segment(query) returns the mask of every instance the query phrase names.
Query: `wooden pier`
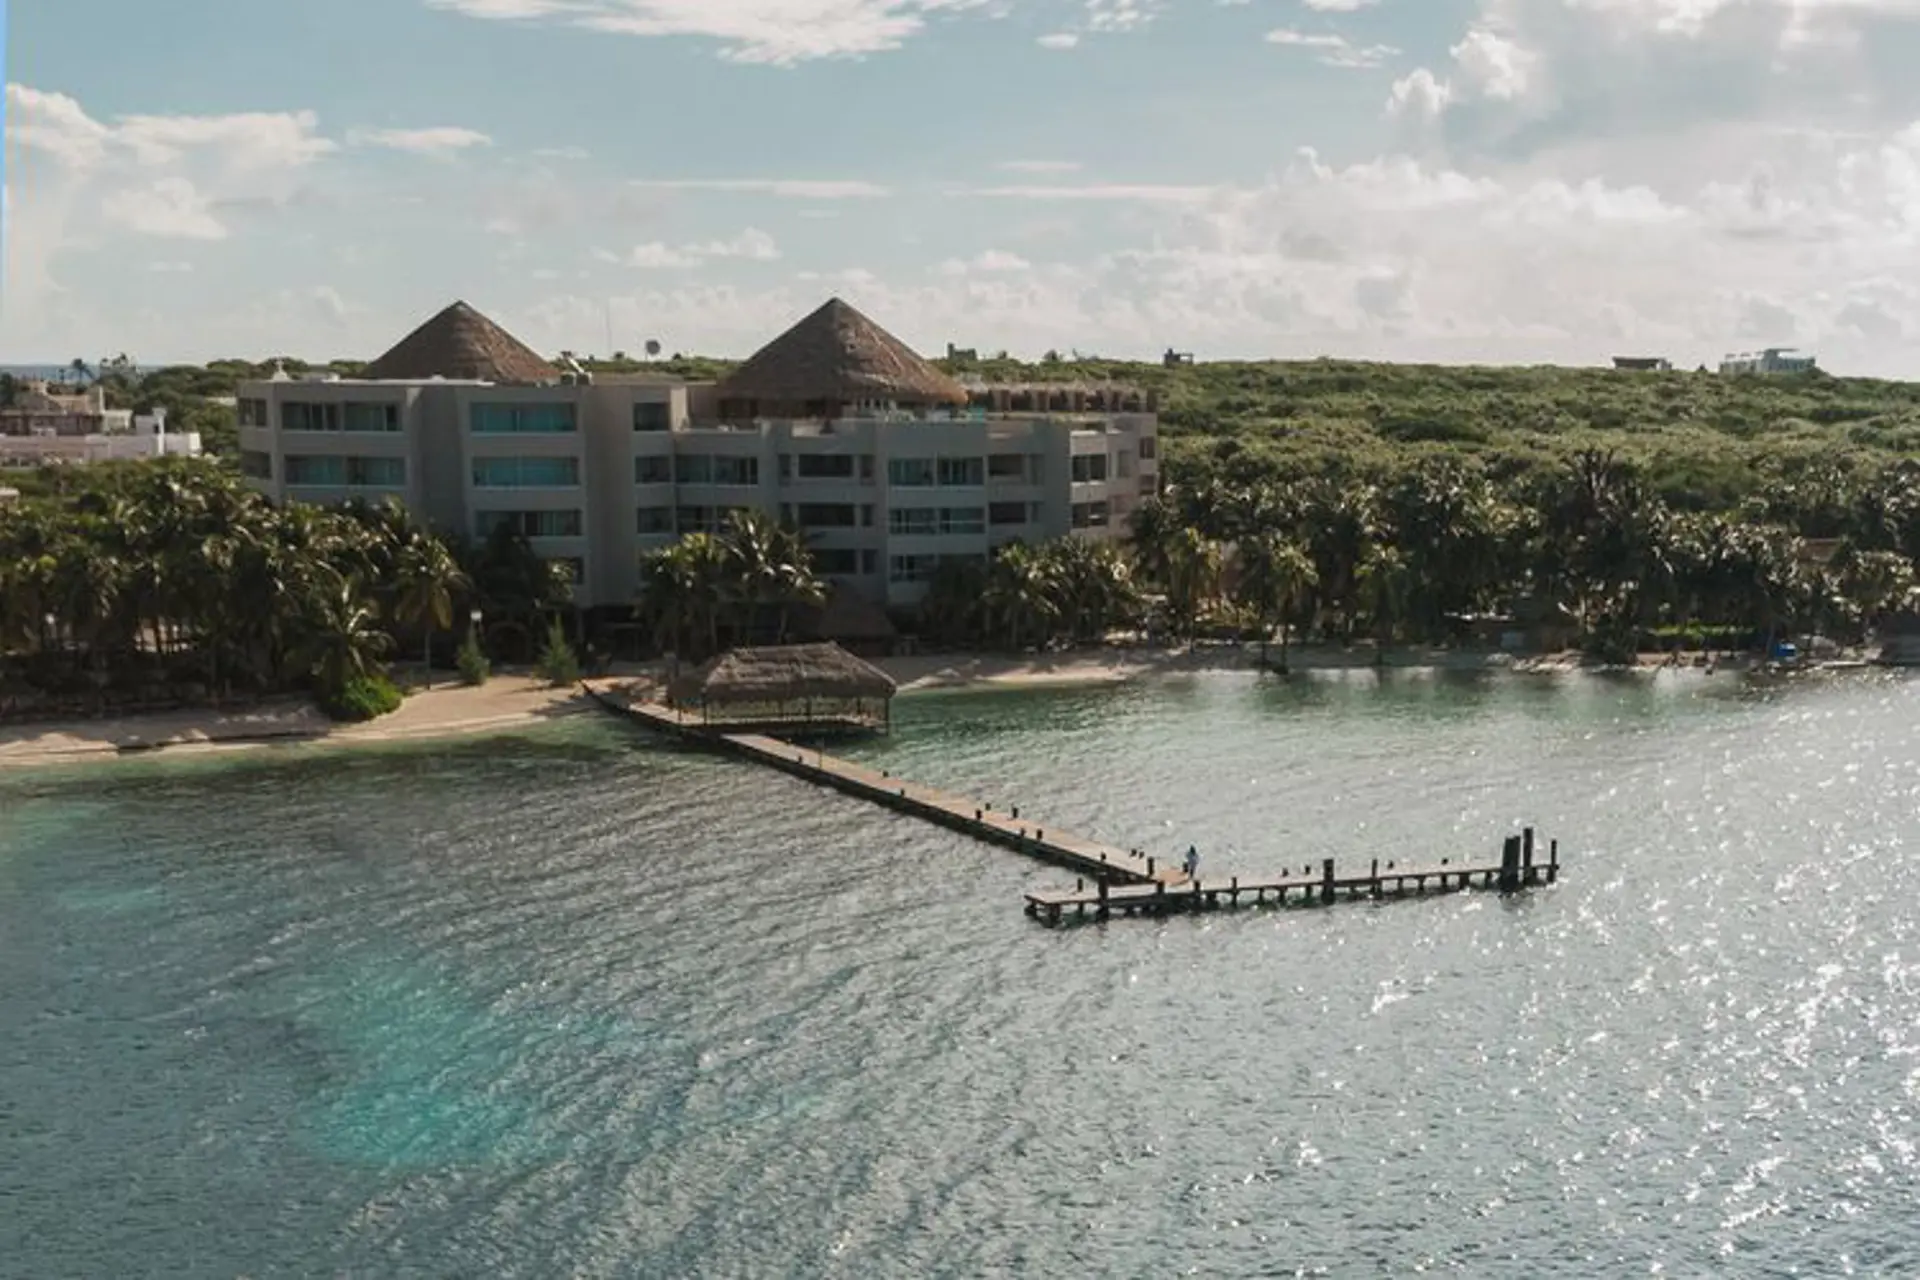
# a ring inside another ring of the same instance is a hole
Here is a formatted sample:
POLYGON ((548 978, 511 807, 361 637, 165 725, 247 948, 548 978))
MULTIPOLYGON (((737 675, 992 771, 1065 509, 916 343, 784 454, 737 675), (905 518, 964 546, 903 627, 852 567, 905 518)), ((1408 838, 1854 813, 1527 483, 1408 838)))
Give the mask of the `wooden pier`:
POLYGON ((1536 860, 1534 831, 1507 838, 1499 864, 1405 866, 1373 859, 1364 874, 1341 875, 1333 859, 1324 859, 1317 873, 1308 868, 1300 874, 1263 878, 1196 879, 1177 885, 1158 884, 1116 886, 1082 879, 1073 889, 1031 891, 1026 896, 1026 914, 1052 925, 1083 919, 1106 920, 1116 913, 1132 916, 1244 906, 1321 906, 1343 901, 1364 901, 1459 892, 1476 887, 1512 893, 1544 883, 1556 883, 1559 870, 1558 841, 1550 842, 1544 862, 1536 860))
POLYGON ((995 808, 986 803, 911 782, 826 753, 762 734, 731 733, 706 727, 698 717, 651 702, 623 700, 588 686, 588 693, 604 707, 641 724, 689 743, 754 761, 786 773, 1068 869, 1116 886, 1180 887, 1188 880, 1178 865, 1163 865, 1155 857, 1082 837, 1020 812, 1017 807, 995 808))
POLYGON ((1075 871, 1080 877, 1073 889, 1039 889, 1025 894, 1026 914, 1051 925, 1080 920, 1248 906, 1301 906, 1458 892, 1478 887, 1509 894, 1558 879, 1558 841, 1548 844, 1545 858, 1537 860, 1533 828, 1506 839, 1499 863, 1410 865, 1374 858, 1363 874, 1342 874, 1330 858, 1295 875, 1190 879, 1178 865, 1163 865, 1154 856, 1090 840, 1020 813, 922 785, 766 734, 729 731, 706 724, 701 717, 649 701, 628 699, 587 684, 586 691, 598 704, 630 721, 696 746, 747 759, 790 775, 1075 871))

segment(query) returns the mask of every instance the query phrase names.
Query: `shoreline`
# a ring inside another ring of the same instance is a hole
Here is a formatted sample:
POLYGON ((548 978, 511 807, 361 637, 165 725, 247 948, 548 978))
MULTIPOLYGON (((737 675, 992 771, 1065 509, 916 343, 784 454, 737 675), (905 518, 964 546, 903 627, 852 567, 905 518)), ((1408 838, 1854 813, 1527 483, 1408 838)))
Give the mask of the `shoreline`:
MULTIPOLYGON (((430 689, 411 689, 399 710, 372 723, 336 724, 310 703, 293 698, 233 711, 206 708, 102 719, 78 719, 0 726, 0 772, 131 758, 185 756, 299 745, 342 746, 477 738, 592 712, 595 706, 578 686, 554 688, 528 675, 500 674, 476 689, 451 679, 430 689)), ((1187 648, 1118 647, 1036 655, 919 654, 888 657, 874 662, 897 682, 899 695, 1112 686, 1156 677, 1259 670, 1256 648, 1223 642, 1187 648)), ((1648 653, 1633 667, 1597 667, 1570 653, 1521 658, 1495 651, 1426 649, 1395 650, 1379 663, 1372 650, 1298 645, 1287 654, 1290 674, 1377 670, 1555 675, 1595 671, 1748 675, 1756 664, 1737 655, 1709 665, 1648 653)), ((660 664, 617 664, 609 674, 590 678, 598 685, 661 679, 660 664)), ((1808 669, 1865 667, 1861 661, 1809 665, 1808 669)))

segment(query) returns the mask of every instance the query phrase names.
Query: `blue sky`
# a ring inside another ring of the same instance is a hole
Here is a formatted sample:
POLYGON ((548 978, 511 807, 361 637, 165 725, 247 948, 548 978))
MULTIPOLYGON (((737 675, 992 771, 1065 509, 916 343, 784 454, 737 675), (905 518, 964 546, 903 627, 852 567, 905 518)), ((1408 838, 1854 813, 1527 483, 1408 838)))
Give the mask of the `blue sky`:
POLYGON ((63 0, 11 6, 7 56, 7 238, 0 363, 129 353, 145 363, 231 354, 370 357, 449 300, 463 296, 542 349, 633 350, 655 337, 670 349, 743 355, 829 294, 843 295, 915 344, 1153 356, 1169 345, 1211 356, 1594 362, 1631 350, 1696 362, 1755 345, 1806 345, 1834 370, 1920 376, 1920 151, 1920 0, 339 0, 318 7, 245 0, 63 0))

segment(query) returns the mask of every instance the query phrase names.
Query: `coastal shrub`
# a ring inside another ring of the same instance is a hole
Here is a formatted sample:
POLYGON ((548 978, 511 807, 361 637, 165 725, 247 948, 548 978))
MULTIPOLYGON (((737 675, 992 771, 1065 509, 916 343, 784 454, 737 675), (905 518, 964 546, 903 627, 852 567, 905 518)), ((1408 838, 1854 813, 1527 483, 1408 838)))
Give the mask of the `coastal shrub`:
POLYGON ((361 722, 371 720, 396 710, 403 700, 399 689, 384 674, 369 674, 349 679, 337 690, 323 691, 320 698, 320 706, 333 719, 344 722, 361 722))
POLYGON ((485 684, 490 676, 490 662, 482 649, 474 632, 470 630, 456 653, 456 665, 465 684, 477 687, 485 684))
POLYGON ((536 662, 536 672, 550 684, 557 687, 577 683, 581 677, 578 657, 566 636, 562 622, 556 617, 551 624, 541 651, 536 662))

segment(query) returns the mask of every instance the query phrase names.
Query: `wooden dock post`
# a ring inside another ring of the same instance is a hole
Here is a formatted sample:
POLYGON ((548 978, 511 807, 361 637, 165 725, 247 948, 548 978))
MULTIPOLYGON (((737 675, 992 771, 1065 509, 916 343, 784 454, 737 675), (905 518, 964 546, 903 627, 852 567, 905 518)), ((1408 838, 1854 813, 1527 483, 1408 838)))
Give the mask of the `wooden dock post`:
POLYGON ((1331 904, 1336 900, 1334 860, 1329 858, 1323 861, 1322 870, 1322 887, 1321 894, 1323 903, 1331 904))
POLYGON ((1381 898, 1383 891, 1380 876, 1380 868, 1379 861, 1377 857, 1372 860, 1370 878, 1370 896, 1376 899, 1381 898))
POLYGON ((1522 845, 1522 838, 1518 836, 1508 836, 1504 843, 1498 883, 1499 890, 1503 895, 1517 892, 1520 887, 1520 880, 1522 845))
POLYGON ((1523 829, 1522 838, 1522 883, 1530 886, 1537 882, 1534 867, 1535 839, 1535 830, 1530 826, 1523 829))
POLYGON ((1557 881, 1558 859, 1558 841, 1555 839, 1549 842, 1549 861, 1547 873, 1547 884, 1553 884, 1557 881))

